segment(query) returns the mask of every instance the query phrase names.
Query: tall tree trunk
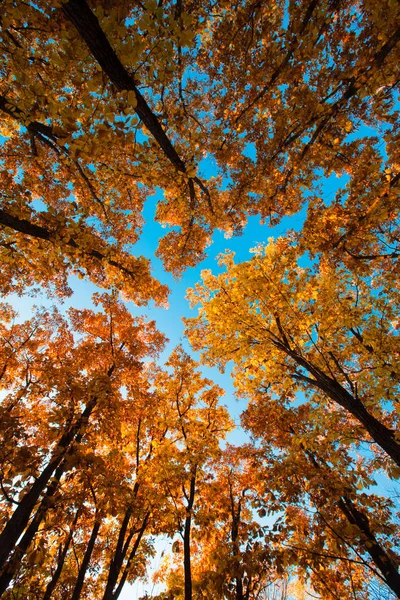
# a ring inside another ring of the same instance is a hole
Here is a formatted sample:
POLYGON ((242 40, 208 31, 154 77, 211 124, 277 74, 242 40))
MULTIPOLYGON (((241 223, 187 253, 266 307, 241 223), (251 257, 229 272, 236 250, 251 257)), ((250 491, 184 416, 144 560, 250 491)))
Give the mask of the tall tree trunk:
POLYGON ((97 403, 96 397, 89 401, 85 409, 72 427, 66 432, 62 436, 56 447, 48 464, 24 496, 3 530, 0 536, 0 570, 3 568, 8 558, 14 549, 17 543, 28 523, 35 505, 54 473, 61 463, 64 465, 62 473, 65 471, 66 465, 64 458, 67 452, 78 433, 84 429, 91 414, 97 403))
MULTIPOLYGON (((129 523, 133 510, 133 503, 137 496, 139 488, 139 483, 136 481, 133 488, 132 497, 133 495, 132 503, 126 510, 120 529, 115 551, 110 562, 108 576, 106 586, 103 597, 103 600, 111 600, 113 597, 113 591, 117 583, 123 563, 131 542, 135 529, 132 527, 126 539, 125 538, 129 523)), ((140 431, 140 426, 138 432, 140 431)))
POLYGON ((300 366, 307 370, 314 378, 308 377, 299 373, 293 375, 293 377, 323 391, 329 397, 352 415, 357 421, 363 425, 373 440, 400 466, 400 444, 396 441, 395 432, 376 419, 373 415, 369 413, 361 401, 350 393, 337 381, 325 373, 318 367, 314 365, 296 351, 291 348, 281 326, 280 328, 282 336, 285 336, 283 340, 279 340, 275 339, 271 340, 274 345, 288 355, 300 366))
POLYGON ((67 553, 72 540, 76 524, 80 515, 80 509, 78 509, 76 513, 75 517, 71 526, 69 534, 65 542, 64 547, 60 545, 59 552, 57 560, 57 566, 52 578, 48 584, 44 595, 42 600, 52 600, 52 595, 60 577, 64 564, 67 553))
POLYGON ((240 563, 239 536, 239 526, 241 514, 241 499, 239 499, 237 509, 235 507, 235 502, 232 489, 232 485, 230 483, 231 519, 232 517, 231 534, 231 539, 233 547, 233 553, 235 561, 234 565, 235 571, 236 600, 244 600, 243 591, 243 582, 239 567, 240 563))
POLYGON ((396 464, 400 466, 400 445, 395 438, 395 432, 380 422, 370 413, 367 410, 361 401, 353 396, 337 382, 333 380, 327 381, 325 379, 318 381, 318 387, 328 395, 333 400, 345 409, 363 425, 371 437, 393 460, 396 464))
POLYGON ((400 599, 400 575, 395 565, 386 551, 381 546, 371 530, 368 518, 365 514, 358 510, 350 498, 343 496, 337 503, 340 509, 350 523, 357 526, 360 531, 360 536, 364 544, 365 551, 369 554, 372 560, 381 573, 386 583, 400 599))
POLYGON ((187 499, 188 502, 186 510, 186 516, 184 526, 184 596, 184 600, 192 600, 192 585, 191 562, 191 522, 193 505, 195 496, 196 468, 194 468, 190 482, 190 486, 189 495, 187 499))
MULTIPOLYGON (((46 499, 54 494, 63 473, 69 468, 65 457, 71 449, 73 442, 80 443, 84 435, 90 417, 97 404, 98 397, 94 396, 88 403, 78 419, 61 437, 48 464, 29 490, 24 496, 0 535, 0 572, 9 571, 9 567, 4 569, 6 562, 13 551, 29 520, 36 503, 54 473, 53 480, 49 486, 35 517, 18 546, 14 555, 18 558, 17 565, 18 566, 41 522, 48 507, 46 499), (26 543, 22 544, 23 539, 27 539, 26 543)), ((110 378, 115 369, 115 364, 112 364, 106 374, 110 378)), ((13 571, 15 573, 17 566, 13 571)))
POLYGON ((65 458, 57 469, 51 482, 48 486, 45 494, 34 516, 19 542, 16 546, 9 559, 3 566, 0 573, 0 597, 4 593, 20 566, 22 560, 26 553, 44 518, 47 511, 50 507, 51 499, 56 491, 65 469, 65 458))
MULTIPOLYGON (((371 531, 369 520, 367 515, 359 510, 348 495, 343 494, 341 499, 335 502, 339 509, 351 525, 356 525, 360 531, 360 540, 364 549, 370 556, 373 562, 382 575, 382 578, 395 594, 400 598, 400 575, 396 565, 371 531)), ((324 469, 328 474, 333 470, 323 461, 322 461, 309 450, 303 448, 305 452, 312 464, 316 469, 324 469)), ((294 434, 294 428, 290 429, 294 434)))
MULTIPOLYGON (((108 600, 117 600, 122 590, 128 576, 131 563, 136 555, 138 549, 142 538, 148 524, 148 521, 150 516, 150 512, 146 513, 146 514, 141 527, 135 540, 135 542, 130 553, 126 564, 120 581, 116 590, 111 597, 106 599, 108 600)), ((105 597, 103 600, 106 600, 105 597)))
POLYGON ((156 141, 168 159, 179 172, 186 172, 185 164, 181 159, 161 125, 157 117, 152 111, 137 87, 135 80, 122 64, 102 29, 97 18, 94 14, 85 0, 70 0, 63 5, 62 9, 67 17, 75 27, 100 66, 118 90, 131 90, 135 93, 137 104, 134 110, 156 141))
POLYGON ((236 578, 236 600, 244 600, 243 591, 243 584, 242 577, 239 575, 237 575, 236 578))
MULTIPOLYGON (((124 558, 127 550, 125 542, 125 537, 130 519, 132 514, 132 507, 130 506, 126 511, 120 529, 115 551, 110 563, 106 586, 103 597, 103 600, 111 600, 113 596, 113 591, 118 579, 124 558)), ((126 541, 129 543, 133 537, 134 530, 132 529, 126 541)))
POLYGON ((80 566, 77 579, 73 593, 70 600, 79 600, 81 595, 85 577, 90 562, 94 547, 99 531, 101 523, 98 514, 96 510, 95 520, 87 547, 84 556, 81 566, 80 566))

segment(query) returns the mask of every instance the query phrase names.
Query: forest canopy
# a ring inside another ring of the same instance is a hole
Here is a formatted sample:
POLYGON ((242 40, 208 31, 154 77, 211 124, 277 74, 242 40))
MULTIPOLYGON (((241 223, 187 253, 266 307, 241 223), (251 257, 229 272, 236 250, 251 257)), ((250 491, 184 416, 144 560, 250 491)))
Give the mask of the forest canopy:
POLYGON ((269 0, 172 0, 3 0, 0 21, 2 55, 0 93, 0 337, 0 597, 6 600, 122 599, 129 584, 152 577, 158 590, 148 588, 142 598, 196 600, 202 598, 234 600, 325 598, 329 600, 400 598, 399 496, 400 458, 399 411, 399 265, 400 251, 399 208, 400 168, 399 152, 400 6, 399 0, 269 0), (168 340, 145 310, 168 305, 167 273, 184 282, 187 273, 203 264, 219 231, 225 234, 227 249, 186 295, 198 314, 184 319, 186 339, 176 338, 168 359, 159 359, 168 340), (223 387, 208 376, 208 366, 231 370, 247 442, 239 444, 223 387), (264 226, 265 236, 246 261, 236 258, 228 240, 249 231, 256 216, 264 226), (148 227, 143 217, 150 202, 155 203, 155 222, 165 228, 154 256, 137 250, 148 227), (76 276, 96 286, 97 292, 84 308, 73 306, 76 276), (14 298, 35 298, 46 306, 18 316, 14 298), (169 551, 157 561, 159 539, 169 539, 169 551), (65 311, 62 302, 71 297, 72 307, 65 311))

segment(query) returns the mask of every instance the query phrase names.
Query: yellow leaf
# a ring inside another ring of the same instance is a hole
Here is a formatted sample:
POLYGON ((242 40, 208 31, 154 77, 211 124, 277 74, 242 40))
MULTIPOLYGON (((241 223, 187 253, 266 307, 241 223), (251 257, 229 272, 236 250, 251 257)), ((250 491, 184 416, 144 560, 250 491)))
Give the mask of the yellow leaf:
POLYGON ((137 105, 137 100, 135 92, 133 90, 129 90, 131 91, 128 91, 128 97, 127 97, 129 105, 135 108, 137 105))

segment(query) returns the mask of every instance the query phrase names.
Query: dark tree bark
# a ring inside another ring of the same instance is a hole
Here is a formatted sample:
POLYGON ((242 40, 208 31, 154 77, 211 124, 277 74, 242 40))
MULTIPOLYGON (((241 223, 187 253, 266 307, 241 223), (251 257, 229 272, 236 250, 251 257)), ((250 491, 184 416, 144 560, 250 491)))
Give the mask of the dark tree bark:
MULTIPOLYGON (((13 230, 29 236, 51 242, 56 237, 55 233, 46 228, 31 222, 25 219, 21 219, 10 214, 0 208, 0 224, 13 230)), ((83 249, 83 253, 87 256, 100 262, 106 262, 132 278, 136 278, 136 273, 130 269, 126 268, 123 264, 107 257, 106 255, 99 251, 94 249, 83 249)), ((82 250, 77 242, 72 237, 64 243, 68 247, 82 250)))
POLYGON ((365 551, 369 554, 372 560, 381 573, 383 578, 386 583, 400 599, 400 575, 397 568, 388 554, 380 544, 372 532, 370 528, 368 517, 357 508, 350 498, 344 496, 336 503, 351 525, 357 526, 360 531, 360 537, 364 544, 365 551))
POLYGON ((282 339, 273 334, 271 341, 275 346, 293 359, 298 366, 304 368, 312 377, 306 376, 301 373, 292 374, 294 378, 322 391, 330 398, 353 416, 358 422, 362 424, 372 438, 393 460, 396 464, 400 466, 400 444, 396 441, 395 432, 376 419, 371 413, 369 413, 359 398, 354 396, 349 392, 335 379, 323 372, 320 368, 313 364, 291 347, 278 318, 276 320, 282 339))
MULTIPOLYGON (((339 500, 334 502, 351 525, 356 525, 360 532, 359 538, 364 549, 370 556, 373 562, 381 574, 383 580, 400 599, 400 576, 397 565, 393 561, 389 555, 379 542, 371 530, 368 516, 359 509, 351 499, 345 492, 339 500)), ((333 470, 325 462, 320 460, 315 454, 305 448, 305 452, 312 464, 317 469, 323 469, 329 474, 333 470)), ((294 428, 290 429, 294 434, 294 428)))
POLYGON ((43 600, 51 600, 53 592, 56 587, 62 571, 64 564, 73 536, 74 532, 78 519, 80 515, 80 509, 78 509, 70 529, 70 531, 63 547, 60 544, 57 561, 57 565, 53 575, 46 588, 43 600))
POLYGON ((243 589, 243 580, 239 568, 240 560, 239 537, 239 525, 241 516, 242 502, 241 498, 238 501, 237 507, 235 507, 235 501, 232 490, 232 486, 230 483, 231 519, 232 517, 231 532, 231 539, 233 547, 233 552, 235 560, 235 578, 236 600, 244 600, 243 589))
MULTIPOLYGON (((53 141, 60 137, 55 135, 51 126, 41 123, 37 121, 30 121, 26 126, 29 133, 36 136, 40 138, 43 136, 53 141)), ((23 122, 25 124, 27 115, 18 107, 12 102, 7 99, 8 98, 0 94, 0 110, 1 110, 13 118, 23 122)))
POLYGON ((51 500, 58 487, 61 478, 66 468, 65 462, 65 458, 56 470, 53 477, 39 506, 30 523, 19 542, 16 546, 9 559, 4 565, 0 574, 0 597, 4 593, 20 566, 22 560, 25 555, 45 516, 47 511, 51 506, 51 500))
POLYGON ((191 563, 191 526, 192 512, 195 496, 196 468, 193 469, 190 481, 190 486, 189 493, 187 497, 186 517, 184 523, 184 534, 183 538, 184 552, 184 600, 192 600, 192 586, 191 563))
MULTIPOLYGON (((127 561, 121 578, 116 590, 107 600, 117 600, 122 590, 128 576, 130 567, 132 562, 135 557, 140 544, 142 538, 147 527, 150 515, 149 511, 145 516, 140 529, 137 533, 137 536, 127 561)), ((102 600, 106 600, 105 598, 102 600)))
POLYGON ((297 357, 298 364, 305 367, 314 377, 314 379, 297 374, 295 377, 308 383, 314 387, 318 388, 334 401, 351 414, 355 419, 361 423, 375 442, 400 466, 400 444, 396 443, 395 432, 380 422, 370 413, 367 410, 361 401, 348 392, 342 385, 300 357, 297 357))
POLYGON ((135 80, 123 66, 109 42, 101 27, 97 18, 92 11, 85 0, 70 0, 62 6, 63 12, 75 27, 98 63, 114 85, 121 91, 134 91, 136 96, 137 104, 135 111, 143 123, 150 132, 170 162, 175 166, 178 171, 185 172, 187 167, 179 156, 155 115, 138 89, 135 80))
POLYGON ((132 512, 132 507, 130 506, 125 513, 121 526, 115 551, 110 563, 107 582, 103 597, 103 600, 112 600, 114 587, 117 583, 118 579, 127 550, 134 533, 134 529, 132 528, 126 540, 125 538, 132 512))
MULTIPOLYGON (((3 530, 0 536, 0 569, 2 569, 26 527, 36 503, 45 489, 52 476, 60 465, 62 465, 59 479, 66 468, 66 463, 64 459, 72 443, 77 436, 84 429, 91 414, 97 403, 97 397, 90 399, 85 409, 75 423, 62 436, 56 447, 48 464, 24 496, 3 530)), ((54 489, 51 483, 48 490, 54 489)), ((44 512, 46 507, 41 507, 44 512)), ((37 514, 42 509, 38 508, 37 514)), ((78 438, 81 439, 81 433, 78 438)))
MULTIPOLYGON (((98 401, 96 396, 90 399, 84 410, 75 422, 61 437, 48 464, 22 499, 0 535, 0 595, 7 587, 18 568, 20 563, 40 525, 49 506, 49 500, 54 494, 62 476, 69 468, 66 458, 71 451, 74 443, 79 444, 83 437, 90 417, 98 401), (35 506, 47 485, 47 490, 35 515, 17 547, 16 546, 18 540, 22 535, 28 523, 35 506), (52 483, 48 483, 53 476, 52 483)), ((115 363, 106 371, 109 379, 115 370, 115 363)))
POLYGON ((101 523, 97 512, 96 510, 95 520, 87 547, 84 556, 81 566, 80 566, 77 579, 73 593, 70 600, 79 600, 81 595, 85 577, 87 570, 89 566, 96 540, 97 539, 101 523))
MULTIPOLYGON (((122 521, 115 551, 110 562, 108 576, 106 586, 103 597, 103 600, 111 600, 113 597, 113 591, 117 583, 121 570, 123 562, 125 558, 134 534, 135 534, 135 528, 131 527, 127 537, 125 537, 128 530, 129 522, 133 512, 133 503, 126 510, 123 521, 122 521)), ((133 501, 137 497, 139 486, 138 482, 135 482, 133 489, 133 501)))

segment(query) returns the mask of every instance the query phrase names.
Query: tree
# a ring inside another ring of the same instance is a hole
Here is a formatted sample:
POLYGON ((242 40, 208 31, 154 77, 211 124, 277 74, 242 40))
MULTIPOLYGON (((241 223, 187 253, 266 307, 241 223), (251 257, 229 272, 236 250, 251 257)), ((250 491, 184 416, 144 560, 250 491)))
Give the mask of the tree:
POLYGON ((293 392, 302 391, 329 408, 333 402, 348 414, 349 424, 355 435, 361 425, 371 438, 396 464, 387 467, 395 478, 400 464, 400 448, 396 433, 397 417, 395 407, 397 391, 396 357, 398 350, 398 338, 392 324, 396 317, 395 303, 390 292, 384 296, 371 292, 369 279, 335 267, 324 261, 312 267, 299 267, 302 249, 288 239, 280 238, 259 249, 251 261, 236 266, 230 253, 221 260, 227 272, 215 277, 209 272, 204 273, 204 286, 199 285, 188 294, 192 301, 201 303, 200 315, 195 319, 187 320, 188 333, 195 349, 203 349, 203 356, 209 363, 223 366, 231 359, 235 364, 235 377, 239 390, 263 388, 270 391, 283 401, 293 399, 293 392))
POLYGON ((0 380, 4 386, 1 407, 0 487, 4 500, 0 509, 0 594, 21 598, 56 597, 117 599, 125 582, 143 573, 154 535, 183 536, 183 579, 179 568, 170 571, 169 593, 189 599, 202 592, 237 598, 268 596, 270 569, 286 582, 293 566, 321 592, 345 597, 350 583, 354 593, 369 594, 362 581, 368 565, 398 594, 397 560, 390 548, 382 516, 391 511, 381 498, 367 501, 344 466, 358 452, 360 464, 353 468, 362 482, 382 465, 393 479, 399 475, 400 455, 398 432, 398 346, 399 172, 397 84, 399 80, 400 6, 396 1, 319 0, 299 1, 146 0, 138 3, 86 0, 3 1, 0 20, 2 60, 0 92, 0 224, 1 294, 35 292, 39 287, 60 298, 71 293, 69 275, 85 277, 112 294, 96 297, 103 311, 72 311, 66 319, 55 310, 37 311, 32 319, 19 325, 11 308, 1 306, 0 380), (168 229, 156 252, 174 276, 202 260, 216 228, 228 235, 241 233, 249 216, 256 215, 272 225, 306 205, 308 212, 303 231, 272 242, 242 266, 225 256, 226 274, 214 278, 209 272, 192 296, 203 304, 199 318, 187 325, 195 347, 206 349, 207 360, 223 366, 233 358, 238 391, 260 408, 268 397, 268 407, 284 421, 287 432, 259 430, 260 417, 248 425, 263 441, 263 448, 247 449, 245 466, 222 462, 219 441, 229 426, 228 414, 216 403, 221 391, 197 372, 198 366, 180 348, 173 353, 166 373, 148 364, 165 341, 152 324, 133 319, 116 298, 118 292, 141 307, 151 301, 165 306, 168 289, 152 276, 149 258, 133 255, 143 225, 142 206, 158 188, 156 220, 168 229), (251 511, 260 504, 280 511, 289 497, 288 524, 269 539, 270 547, 260 541, 264 530, 251 511), (280 502, 246 491, 252 449, 273 480, 280 502), (323 564, 310 549, 313 544, 324 551, 326 539, 342 561, 323 564), (296 542, 299 531, 309 542, 300 557, 282 549, 282 538, 296 542), (333 201, 324 181, 334 173, 343 179, 333 201), (303 405, 302 431, 291 422, 293 402, 303 405), (343 545, 327 530, 345 525, 351 530, 343 545), (319 454, 313 444, 322 430, 328 440, 319 454), (212 518, 210 491, 214 491, 220 521, 212 518), (214 527, 209 544, 203 536, 205 520, 214 527), (324 513, 325 500, 333 500, 332 516, 324 513), (321 485, 326 475, 334 480, 333 490, 321 485), (287 489, 281 488, 279 470, 285 471, 287 489), (217 471, 222 491, 208 477, 217 471), (363 559, 348 558, 347 544, 363 559), (301 476, 310 486, 306 494, 299 483, 301 476), (372 448, 373 458, 365 457, 366 444, 372 448))
MULTIPOLYGON (((192 571, 192 529, 196 522, 196 507, 202 492, 207 474, 212 468, 220 453, 220 443, 233 426, 226 408, 219 404, 219 398, 224 393, 222 389, 200 374, 197 364, 184 351, 181 346, 174 350, 166 364, 172 370, 172 375, 167 372, 160 373, 155 382, 158 394, 165 399, 165 403, 168 408, 168 435, 163 446, 160 450, 165 465, 158 478, 166 496, 170 498, 172 515, 176 523, 173 533, 179 533, 183 543, 183 590, 178 587, 174 593, 185 600, 190 600, 194 597, 192 571)), ((179 542, 175 541, 175 547, 178 554, 180 549, 179 542)))
POLYGON ((165 290, 151 280, 145 260, 127 255, 125 245, 135 243, 141 223, 140 209, 152 186, 157 185, 165 191, 158 205, 157 219, 173 228, 160 243, 159 254, 174 273, 201 260, 215 227, 230 233, 240 233, 250 213, 272 220, 297 211, 305 201, 304 189, 315 188, 322 175, 345 170, 350 175, 352 196, 359 195, 368 176, 369 189, 356 211, 349 215, 353 222, 371 212, 370 198, 375 194, 390 202, 398 184, 397 151, 391 140, 396 136, 395 84, 398 78, 399 8, 395 1, 379 6, 352 1, 275 3, 272 7, 246 0, 227 6, 223 3, 167 2, 159 5, 153 0, 132 7, 124 3, 117 7, 103 1, 72 0, 54 5, 45 0, 24 7, 11 0, 5 3, 2 19, 3 87, 0 102, 4 133, 8 138, 2 149, 8 167, 2 171, 4 208, 0 218, 6 236, 2 249, 11 269, 17 259, 26 266, 22 272, 12 271, 20 285, 41 280, 66 288, 65 272, 85 272, 100 285, 114 284, 139 302, 147 299, 145 278, 157 300, 165 300, 165 290), (379 140, 362 134, 354 141, 350 136, 366 124, 384 135, 387 159, 380 159, 379 140), (215 161, 212 177, 202 177, 198 167, 205 156, 215 161), (61 272, 37 259, 50 251, 61 272), (224 175, 232 182, 227 190, 224 175))
POLYGON ((243 414, 243 425, 252 433, 256 448, 252 450, 252 469, 256 472, 255 481, 259 481, 257 502, 263 511, 279 517, 265 538, 274 549, 278 568, 291 563, 301 576, 308 572, 314 588, 324 595, 328 594, 326 587, 334 594, 343 598, 352 585, 363 589, 372 576, 385 584, 399 597, 400 592, 399 555, 397 549, 397 528, 395 508, 392 500, 379 494, 380 489, 374 489, 379 472, 365 456, 353 456, 352 438, 346 436, 347 428, 344 420, 336 419, 336 424, 326 422, 319 407, 307 401, 296 407, 280 406, 267 393, 261 392, 249 399, 249 406, 243 414))
MULTIPOLYGON (((158 369, 141 359, 157 354, 164 340, 151 323, 131 317, 115 297, 104 295, 95 299, 104 311, 70 310, 68 321, 56 312, 38 315, 24 324, 4 326, 3 338, 15 352, 6 352, 3 376, 14 388, 3 401, 4 413, 8 408, 15 420, 4 420, 7 438, 2 466, 2 491, 7 503, 16 507, 12 513, 7 505, 2 507, 3 530, 2 535, 3 568, 0 578, 1 594, 10 599, 15 593, 26 597, 77 598, 102 597, 106 600, 117 600, 125 583, 143 574, 147 558, 151 553, 151 543, 144 534, 166 533, 175 536, 178 524, 184 540, 185 594, 189 599, 192 521, 195 517, 194 501, 211 460, 219 453, 219 441, 232 426, 226 409, 217 403, 222 390, 196 371, 196 363, 178 347, 167 364, 172 373, 158 369), (25 462, 28 442, 32 449, 31 465, 25 462), (29 394, 24 384, 28 367, 30 372, 29 394), (23 436, 26 440, 22 451, 15 442, 23 436)), ((13 318, 12 312, 4 306, 5 318, 13 318)))
MULTIPOLYGON (((91 428, 100 429, 116 421, 110 418, 122 400, 121 388, 128 379, 138 395, 145 393, 149 385, 142 359, 157 353, 165 340, 156 330, 153 323, 146 324, 144 320, 133 318, 115 298, 105 295, 96 297, 96 303, 102 305, 104 312, 70 310, 71 330, 63 319, 59 329, 50 329, 46 318, 39 331, 38 341, 31 335, 35 354, 28 358, 30 378, 28 391, 25 377, 26 351, 22 353, 22 369, 17 369, 13 384, 14 388, 3 401, 4 410, 10 415, 6 423, 7 443, 2 447, 11 448, 5 454, 1 472, 7 472, 8 479, 3 479, 3 494, 10 505, 15 504, 16 508, 10 515, 7 509, 2 518, 4 526, 1 536, 1 559, 2 573, 0 578, 2 592, 6 589, 46 516, 63 477, 75 467, 80 445, 91 428), (32 458, 28 464, 13 460, 13 454, 27 452, 28 444, 33 447, 32 458), (10 450, 22 435, 27 440, 22 449, 10 450), (72 331, 82 339, 74 345, 72 331)), ((21 327, 11 326, 8 337, 11 349, 21 327)), ((33 324, 29 323, 21 328, 30 330, 33 324)))
POLYGON ((267 589, 274 587, 275 582, 279 585, 278 578, 273 562, 273 555, 263 542, 264 529, 254 509, 258 494, 258 483, 259 471, 254 468, 254 462, 251 457, 252 449, 227 445, 209 477, 201 498, 197 518, 200 525, 196 536, 199 546, 195 568, 196 572, 197 588, 203 596, 225 598, 231 600, 252 600, 263 596, 267 589))

